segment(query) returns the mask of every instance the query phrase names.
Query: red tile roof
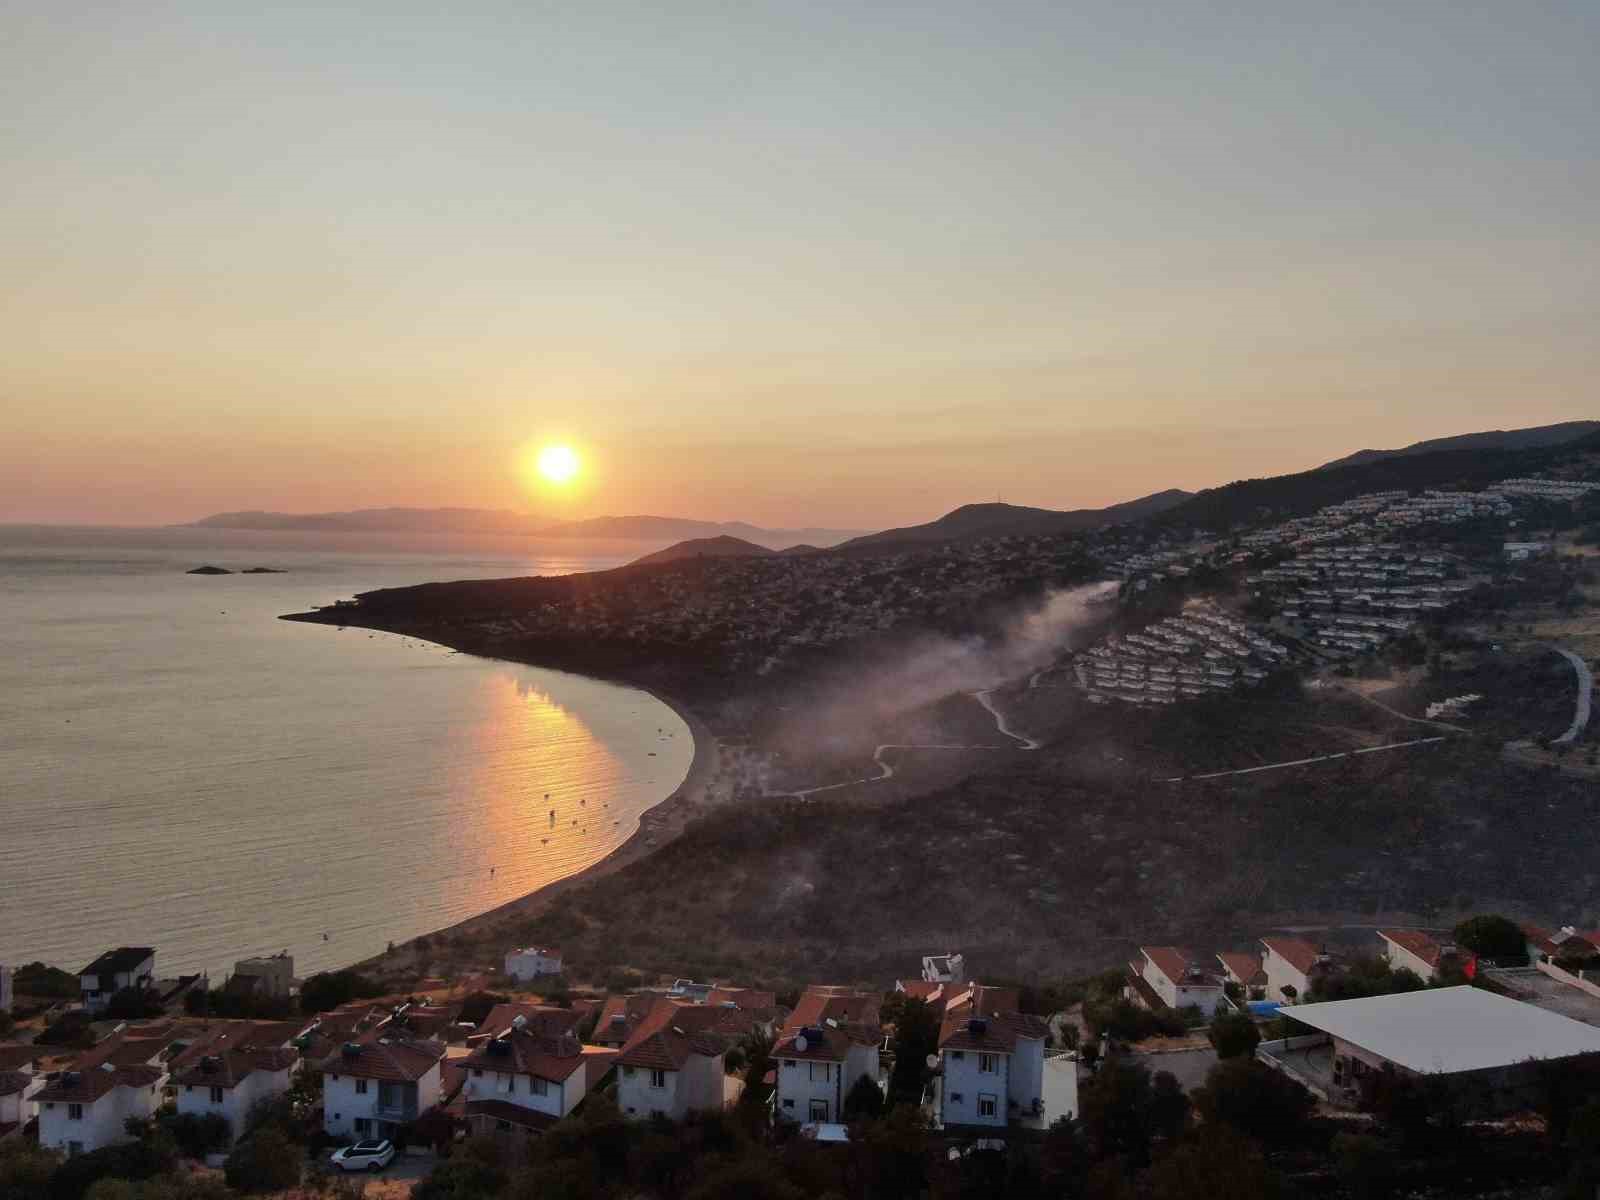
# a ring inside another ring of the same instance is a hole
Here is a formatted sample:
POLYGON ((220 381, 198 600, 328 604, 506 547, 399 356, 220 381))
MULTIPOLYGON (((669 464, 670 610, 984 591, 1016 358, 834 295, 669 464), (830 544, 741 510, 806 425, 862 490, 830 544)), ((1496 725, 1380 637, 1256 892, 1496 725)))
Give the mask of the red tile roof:
POLYGON ((1140 947, 1141 951, 1167 979, 1174 983, 1189 986, 1221 986, 1221 979, 1205 965, 1205 960, 1192 951, 1170 946, 1140 947), (1185 978, 1191 970, 1198 970, 1201 976, 1195 979, 1185 978))
POLYGON ((706 1004, 717 1005, 732 1003, 742 1009, 753 1010, 768 1010, 776 1007, 775 993, 768 991, 759 991, 747 988, 719 987, 712 989, 707 998, 706 1004))
POLYGON ((165 1077, 165 1072, 157 1067, 141 1066, 106 1067, 97 1066, 86 1070, 64 1071, 33 1098, 36 1102, 71 1103, 92 1103, 109 1093, 118 1086, 145 1087, 153 1086, 165 1077))
POLYGON ((883 998, 881 993, 857 991, 853 989, 824 986, 813 986, 806 989, 784 1025, 782 1032, 788 1036, 800 1028, 820 1026, 830 1019, 842 1024, 879 1026, 883 998))
POLYGON ((318 1067, 326 1074, 386 1081, 416 1082, 444 1058, 444 1047, 437 1042, 379 1038, 369 1032, 362 1041, 346 1044, 353 1049, 347 1053, 345 1044, 322 1060, 318 1067))
POLYGON ((525 1017, 524 1026, 534 1032, 553 1037, 574 1031, 583 1019, 582 1014, 575 1010, 537 1004, 513 1002, 495 1005, 469 1039, 469 1044, 495 1037, 511 1028, 518 1017, 525 1017))
POLYGON ((635 993, 630 995, 609 997, 603 1006, 592 1037, 598 1043, 624 1045, 629 1040, 638 1024, 658 1002, 668 999, 657 993, 635 993))
POLYGON ((1321 953, 1317 947, 1302 939, 1291 937, 1273 936, 1260 939, 1262 945, 1275 952, 1297 970, 1304 974, 1310 974, 1317 965, 1321 953))
POLYGON ((43 1048, 17 1043, 0 1043, 0 1070, 12 1071, 40 1060, 49 1054, 49 1048, 43 1048))
POLYGON ((1024 1038, 1042 1041, 1048 1033, 1048 1026, 1043 1019, 1033 1015, 1014 1012, 1000 1012, 981 1018, 963 1014, 948 1014, 942 1025, 938 1045, 941 1050, 952 1050, 1011 1053, 1015 1051, 1018 1040, 1024 1038), (974 1028, 975 1023, 982 1028, 974 1028))
POLYGON ((1217 958, 1224 968, 1227 976, 1244 985, 1265 985, 1266 977, 1259 956, 1248 952, 1219 952, 1217 958))
POLYGON ((524 1129, 542 1132, 556 1124, 559 1118, 553 1115, 525 1108, 504 1100, 469 1100, 464 1107, 467 1118, 478 1117, 503 1121, 524 1129))
POLYGON ((171 1083, 176 1086, 196 1086, 232 1088, 257 1071, 274 1073, 292 1068, 299 1058, 295 1050, 278 1048, 250 1051, 231 1049, 212 1055, 203 1055, 172 1076, 171 1083))
POLYGON ((20 1071, 0 1071, 0 1096, 6 1096, 21 1093, 34 1082, 35 1077, 28 1073, 20 1071))
POLYGON ((1444 948, 1430 936, 1418 930, 1378 930, 1379 936, 1391 942, 1421 959, 1431 968, 1437 968, 1444 948))
POLYGON ((473 1053, 459 1060, 465 1068, 528 1075, 556 1082, 564 1081, 584 1065, 582 1047, 577 1038, 570 1033, 548 1036, 525 1028, 511 1030, 492 1040, 481 1044, 473 1053))

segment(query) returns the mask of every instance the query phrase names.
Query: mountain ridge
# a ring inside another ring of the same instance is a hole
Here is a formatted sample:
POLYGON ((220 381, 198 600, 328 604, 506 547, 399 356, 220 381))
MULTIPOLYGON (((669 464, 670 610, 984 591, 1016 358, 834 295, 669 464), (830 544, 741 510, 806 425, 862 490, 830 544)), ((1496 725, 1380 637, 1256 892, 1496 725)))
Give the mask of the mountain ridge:
POLYGON ((1169 489, 1100 509, 1058 510, 1011 505, 998 502, 963 505, 925 524, 886 530, 853 538, 834 548, 842 551, 899 543, 935 543, 985 537, 1046 534, 1086 530, 1157 515, 1190 500, 1195 494, 1178 489, 1169 489))
POLYGON ((1384 450, 1364 449, 1323 464, 1317 470, 1330 470, 1348 466, 1363 465, 1387 459, 1458 450, 1512 450, 1542 448, 1559 445, 1600 431, 1600 421, 1586 421, 1578 420, 1510 430, 1492 430, 1423 440, 1401 448, 1384 450))

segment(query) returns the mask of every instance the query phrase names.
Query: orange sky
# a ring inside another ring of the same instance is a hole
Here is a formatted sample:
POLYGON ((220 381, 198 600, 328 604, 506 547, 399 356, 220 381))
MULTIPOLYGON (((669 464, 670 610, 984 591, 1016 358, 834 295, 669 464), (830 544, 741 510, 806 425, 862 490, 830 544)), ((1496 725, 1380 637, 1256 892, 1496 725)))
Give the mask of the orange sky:
POLYGON ((1362 447, 1598 415, 1600 296, 1600 94, 1586 49, 1600 37, 1598 12, 1582 2, 1469 10, 1440 0, 1361 12, 1249 2, 1198 21, 1194 5, 1013 4, 994 14, 977 6, 653 5, 598 2, 559 11, 491 1, 464 13, 413 3, 324 7, 176 3, 154 11, 23 6, 0 51, 8 198, 1 212, 0 521, 161 523, 242 507, 304 511, 400 504, 517 507, 571 516, 631 512, 859 528, 921 520, 978 498, 1072 508, 1308 467, 1362 447), (516 467, 521 447, 560 438, 583 449, 590 473, 571 495, 529 494, 516 467))

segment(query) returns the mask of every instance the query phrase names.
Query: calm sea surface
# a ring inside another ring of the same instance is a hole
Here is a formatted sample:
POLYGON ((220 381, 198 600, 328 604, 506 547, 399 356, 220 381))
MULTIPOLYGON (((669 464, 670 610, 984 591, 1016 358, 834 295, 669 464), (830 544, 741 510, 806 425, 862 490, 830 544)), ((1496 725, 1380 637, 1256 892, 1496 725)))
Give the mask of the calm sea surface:
POLYGON ((74 972, 103 950, 123 943, 156 946, 158 974, 226 970, 238 956, 289 949, 301 975, 357 960, 401 940, 483 911, 595 862, 635 831, 639 813, 673 793, 692 761, 692 736, 675 714, 646 693, 577 676, 477 659, 404 637, 277 620, 367 589, 437 580, 563 573, 609 567, 660 546, 391 539, 387 548, 354 550, 347 535, 191 530, 97 530, 0 526, 0 962, 49 961, 74 972), (187 576, 200 564, 283 567, 282 575, 187 576))

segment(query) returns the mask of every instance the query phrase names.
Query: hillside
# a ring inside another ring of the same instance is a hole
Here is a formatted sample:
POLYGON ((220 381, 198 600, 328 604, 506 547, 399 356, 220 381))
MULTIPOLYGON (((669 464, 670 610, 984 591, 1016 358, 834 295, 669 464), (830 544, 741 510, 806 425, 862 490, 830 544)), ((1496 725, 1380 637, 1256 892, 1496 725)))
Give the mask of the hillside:
POLYGON ((1105 508, 1063 511, 998 503, 966 504, 933 521, 921 525, 891 529, 851 539, 838 548, 847 550, 904 543, 935 543, 1004 536, 1044 536, 1092 529, 1154 516, 1190 499, 1192 494, 1175 488, 1105 508))
POLYGON ((1325 464, 1319 469, 1327 470, 1348 466, 1362 465, 1386 459, 1415 456, 1454 450, 1521 450, 1559 445, 1600 431, 1600 421, 1570 421, 1556 424, 1512 430, 1494 430, 1419 441, 1402 448, 1385 450, 1365 449, 1325 464))
POLYGON ((723 535, 715 537, 690 539, 639 558, 629 565, 635 566, 668 563, 690 558, 715 557, 765 557, 775 555, 777 551, 733 536, 723 535))
POLYGON ((855 536, 858 531, 815 528, 789 529, 769 529, 742 522, 715 522, 645 515, 600 517, 548 526, 540 530, 541 536, 568 538, 609 538, 633 540, 700 539, 728 537, 754 543, 773 550, 803 542, 823 546, 832 546, 855 536))
POLYGON ((1345 466, 1329 466, 1289 475, 1238 481, 1203 491, 1154 518, 1159 524, 1223 531, 1236 526, 1305 515, 1366 493, 1390 490, 1479 489, 1501 479, 1556 469, 1600 470, 1600 435, 1599 431, 1550 447, 1523 449, 1459 449, 1396 457, 1345 466))

